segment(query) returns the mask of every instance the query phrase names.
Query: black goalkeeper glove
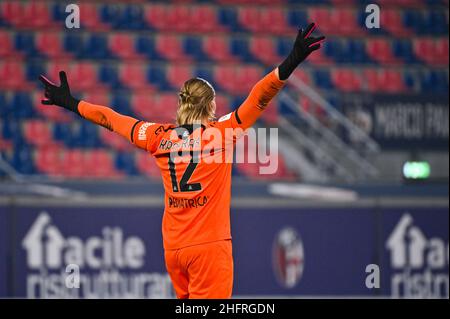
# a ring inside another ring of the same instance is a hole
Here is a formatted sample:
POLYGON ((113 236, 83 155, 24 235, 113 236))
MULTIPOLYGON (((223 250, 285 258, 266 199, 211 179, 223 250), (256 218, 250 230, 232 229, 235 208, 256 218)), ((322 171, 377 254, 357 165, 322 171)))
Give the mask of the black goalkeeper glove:
POLYGON ((59 87, 44 76, 40 75, 39 79, 45 86, 45 95, 46 99, 41 100, 41 103, 45 105, 56 105, 64 108, 76 113, 80 115, 78 109, 78 105, 80 101, 75 98, 71 95, 70 89, 68 84, 66 74, 64 71, 60 71, 59 74, 61 84, 59 87))
POLYGON ((307 58, 313 51, 317 50, 321 47, 321 43, 325 40, 325 36, 315 37, 310 36, 316 28, 316 23, 311 23, 304 32, 302 28, 299 31, 297 37, 292 50, 289 55, 278 68, 280 80, 286 80, 290 76, 297 66, 307 58))

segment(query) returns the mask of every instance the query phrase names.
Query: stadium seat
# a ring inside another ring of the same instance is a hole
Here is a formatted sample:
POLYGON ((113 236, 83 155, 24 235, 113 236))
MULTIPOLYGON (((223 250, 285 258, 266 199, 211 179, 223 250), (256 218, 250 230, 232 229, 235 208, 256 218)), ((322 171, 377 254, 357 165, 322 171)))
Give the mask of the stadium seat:
POLYGON ((188 61, 191 59, 183 53, 184 51, 181 44, 180 37, 173 35, 159 35, 156 40, 156 49, 159 55, 171 61, 188 61))
POLYGON ((48 146, 56 143, 53 141, 51 128, 48 123, 40 120, 29 120, 24 123, 23 133, 26 141, 29 145, 42 146, 48 146))
POLYGON ((155 88, 150 85, 147 81, 146 68, 145 64, 137 63, 125 63, 120 66, 119 71, 119 77, 121 82, 127 87, 131 89, 139 89, 154 90, 155 88))
POLYGON ((168 82, 175 90, 179 90, 181 88, 185 81, 189 80, 193 76, 193 72, 192 68, 188 65, 179 65, 175 64, 173 65, 169 65, 167 71, 167 78, 168 82))
POLYGON ((98 85, 97 70, 93 64, 89 62, 80 62, 72 64, 70 70, 70 75, 69 73, 71 84, 71 88, 75 91, 81 91, 92 88, 98 85))
POLYGON ((10 61, 0 61, 0 79, 3 79, 1 84, 2 88, 9 89, 28 89, 32 86, 26 81, 25 74, 24 65, 17 61, 10 61))
POLYGON ((18 53, 15 50, 13 46, 12 33, 10 33, 6 31, 0 30, 0 44, 1 42, 0 49, 0 58, 4 58, 8 56, 14 56, 17 58, 18 53))
POLYGON ((161 179, 161 175, 158 167, 155 160, 154 159, 150 154, 143 152, 137 152, 136 155, 136 165, 139 172, 139 173, 152 179, 160 180, 161 179))
POLYGON ((203 41, 203 48, 205 53, 213 60, 219 62, 230 62, 235 61, 238 59, 231 54, 229 43, 229 40, 223 36, 216 35, 212 36, 206 36, 203 41))
POLYGON ((111 34, 108 40, 109 48, 112 53, 122 59, 136 59, 142 57, 135 50, 136 46, 134 37, 128 34, 122 33, 118 33, 116 34, 111 34))
POLYGON ((333 83, 335 87, 345 92, 352 92, 359 91, 362 85, 362 81, 358 74, 354 71, 349 69, 334 69, 331 74, 333 83))
POLYGON ((260 61, 265 64, 271 65, 277 63, 279 63, 281 59, 278 55, 275 48, 275 44, 273 39, 269 37, 255 37, 250 40, 250 52, 260 61))
POLYGON ((66 58, 70 57, 70 53, 65 52, 63 48, 61 39, 59 33, 53 32, 41 32, 36 35, 36 46, 38 50, 48 58, 66 58))
POLYGON ((21 24, 22 26, 30 28, 43 28, 48 27, 52 25, 52 21, 50 17, 50 8, 46 2, 36 1, 31 1, 23 4, 23 10, 22 12, 23 16, 23 20, 21 24))
POLYGON ((368 54, 371 59, 378 62, 382 64, 398 64, 399 62, 394 55, 392 51, 391 43, 384 39, 374 39, 367 42, 366 49, 368 54))
POLYGON ((88 29, 98 31, 111 29, 107 23, 104 23, 100 17, 99 12, 100 11, 98 6, 94 3, 88 3, 83 3, 82 10, 80 10, 80 21, 82 21, 82 23, 83 27, 87 27, 88 29))

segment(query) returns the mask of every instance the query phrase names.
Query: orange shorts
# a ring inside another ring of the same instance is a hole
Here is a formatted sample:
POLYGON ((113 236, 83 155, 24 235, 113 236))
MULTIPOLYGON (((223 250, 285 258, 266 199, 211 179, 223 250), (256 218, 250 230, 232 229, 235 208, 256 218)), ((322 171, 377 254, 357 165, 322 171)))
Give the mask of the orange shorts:
POLYGON ((222 240, 209 243, 191 246, 180 249, 165 251, 165 261, 167 270, 173 283, 177 298, 182 299, 222 299, 231 298, 233 283, 233 269, 232 246, 231 240, 222 240))

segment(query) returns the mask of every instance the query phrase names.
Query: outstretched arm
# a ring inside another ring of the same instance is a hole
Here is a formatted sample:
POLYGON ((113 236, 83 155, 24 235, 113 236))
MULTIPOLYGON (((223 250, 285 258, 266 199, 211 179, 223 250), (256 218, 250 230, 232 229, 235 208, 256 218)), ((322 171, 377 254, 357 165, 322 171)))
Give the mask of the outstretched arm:
POLYGON ((300 29, 293 47, 288 57, 281 63, 279 67, 267 75, 255 85, 247 98, 244 102, 235 112, 234 116, 239 126, 245 129, 253 125, 273 98, 283 87, 284 83, 301 62, 302 62, 314 51, 320 48, 325 36, 315 37, 310 36, 316 28, 316 23, 311 23, 304 31, 300 29))
POLYGON ((49 105, 56 105, 67 109, 94 123, 102 126, 123 136, 133 143, 133 132, 135 127, 140 121, 132 117, 122 115, 107 107, 88 103, 84 101, 80 101, 72 96, 70 90, 65 72, 62 71, 59 73, 61 85, 59 87, 42 75, 40 77, 41 82, 45 85, 45 95, 46 99, 42 100, 42 104, 49 105))

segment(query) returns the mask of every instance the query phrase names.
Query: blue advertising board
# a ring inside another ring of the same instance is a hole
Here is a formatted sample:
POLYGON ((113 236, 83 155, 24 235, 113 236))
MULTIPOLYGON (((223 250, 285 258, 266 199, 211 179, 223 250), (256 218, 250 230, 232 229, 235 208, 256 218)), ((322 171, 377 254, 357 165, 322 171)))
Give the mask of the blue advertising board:
POLYGON ((370 295, 375 293, 365 287, 365 266, 375 261, 374 249, 375 245, 374 211, 370 209, 329 209, 286 208, 282 209, 235 209, 232 214, 232 224, 235 264, 235 295, 293 295, 297 296, 334 295, 370 295))
MULTIPOLYGON (((317 297, 339 296, 448 297, 448 207, 436 208, 419 208, 333 207, 311 208, 303 207, 293 208, 271 207, 267 208, 233 208, 231 213, 235 272, 233 296, 263 297, 268 296, 317 297), (368 287, 366 267, 372 264, 379 265, 381 279, 379 288, 368 287)), ((14 207, 14 272, 3 262, 0 266, 0 292, 7 296, 36 298, 174 298, 174 291, 165 269, 161 230, 162 207, 66 207, 53 205, 46 207, 14 207), (77 270, 79 274, 79 282, 71 281, 77 270), (6 278, 13 278, 13 283, 7 285, 6 278)), ((5 260, 9 245, 5 242, 6 232, 1 230, 0 257, 5 260)), ((0 227, 8 229, 7 211, 0 208, 0 227)))
POLYGON ((68 297, 97 298, 173 298, 173 290, 164 265, 161 230, 162 211, 137 208, 67 208, 49 207, 48 209, 32 208, 20 208, 16 209, 17 219, 17 258, 14 285, 15 296, 34 298, 64 298, 68 297), (75 272, 72 268, 67 269, 68 265, 77 267, 79 278, 78 287, 70 280, 75 272))
POLYGON ((382 214, 383 225, 382 230, 382 237, 383 247, 381 272, 383 293, 393 297, 420 298, 449 298, 449 215, 448 208, 406 208, 404 209, 383 209, 382 214))
POLYGON ((8 244, 7 227, 7 212, 5 206, 0 206, 0 298, 3 298, 7 296, 7 266, 8 256, 7 250, 9 246, 8 244))
MULTIPOLYGON (((415 95, 376 94, 344 97, 344 111, 349 118, 382 146, 387 149, 414 149, 420 144, 420 148, 448 150, 449 132, 449 104, 448 95, 415 95)), ((357 142, 357 136, 353 137, 349 136, 350 141, 357 142)))

